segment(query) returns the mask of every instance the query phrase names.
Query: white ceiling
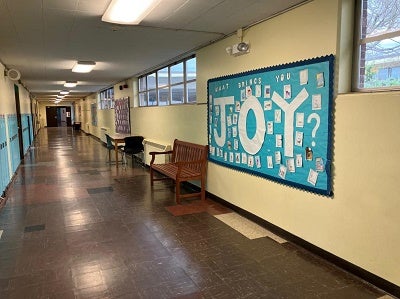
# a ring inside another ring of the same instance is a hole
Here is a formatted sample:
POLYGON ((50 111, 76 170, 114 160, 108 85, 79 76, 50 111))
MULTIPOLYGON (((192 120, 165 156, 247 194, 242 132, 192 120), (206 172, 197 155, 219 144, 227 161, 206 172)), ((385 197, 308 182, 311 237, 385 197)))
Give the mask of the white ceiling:
POLYGON ((101 22, 101 17, 111 0, 0 0, 0 60, 8 69, 15 68, 21 72, 21 81, 38 100, 55 96, 61 89, 66 89, 62 84, 67 80, 75 80, 79 82, 78 86, 72 89, 68 99, 77 99, 158 66, 193 50, 234 33, 239 28, 245 27, 307 1, 303 0, 163 0, 142 22, 139 26, 124 26, 101 22), (71 73, 71 69, 76 60, 91 60, 97 63, 94 71, 88 74, 71 73))

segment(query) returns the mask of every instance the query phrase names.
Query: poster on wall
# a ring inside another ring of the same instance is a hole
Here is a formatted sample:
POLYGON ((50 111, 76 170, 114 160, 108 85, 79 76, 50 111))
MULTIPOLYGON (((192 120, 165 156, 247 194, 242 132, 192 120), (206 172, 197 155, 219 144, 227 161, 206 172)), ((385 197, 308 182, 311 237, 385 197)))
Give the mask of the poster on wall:
POLYGON ((97 105, 98 104, 95 103, 91 104, 91 110, 92 124, 93 126, 97 126, 97 105))
POLYGON ((125 97, 125 98, 115 100, 114 108, 115 112, 115 123, 116 133, 129 134, 130 134, 130 120, 129 97, 125 97))
POLYGON ((333 73, 334 55, 322 57, 230 75, 208 80, 208 128, 209 160, 217 164, 298 188, 324 195, 332 195, 331 184, 331 143, 332 121, 333 73))

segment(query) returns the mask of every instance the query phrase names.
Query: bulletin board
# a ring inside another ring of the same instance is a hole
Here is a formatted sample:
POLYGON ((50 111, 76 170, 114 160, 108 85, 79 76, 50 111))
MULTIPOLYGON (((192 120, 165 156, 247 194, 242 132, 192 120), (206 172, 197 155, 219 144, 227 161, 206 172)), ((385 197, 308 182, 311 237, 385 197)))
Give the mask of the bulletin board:
POLYGON ((209 160, 217 164, 255 175, 291 186, 324 195, 332 195, 331 184, 331 159, 333 76, 334 55, 322 57, 235 74, 208 80, 208 128, 209 160))
POLYGON ((95 103, 91 104, 91 112, 92 124, 93 126, 97 126, 97 105, 98 104, 95 103))
POLYGON ((130 134, 130 114, 129 101, 129 97, 124 97, 126 98, 117 99, 115 100, 115 104, 114 108, 115 112, 115 123, 116 133, 129 134, 130 134))

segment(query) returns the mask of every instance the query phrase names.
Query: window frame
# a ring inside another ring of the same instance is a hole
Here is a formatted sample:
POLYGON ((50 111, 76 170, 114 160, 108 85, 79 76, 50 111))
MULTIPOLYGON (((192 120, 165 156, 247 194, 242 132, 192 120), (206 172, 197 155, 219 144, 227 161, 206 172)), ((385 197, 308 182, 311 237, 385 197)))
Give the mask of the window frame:
MULTIPOLYGON (((353 68, 352 89, 353 91, 362 92, 373 92, 392 91, 396 91, 400 90, 400 85, 387 86, 367 87, 361 87, 361 77, 366 75, 361 73, 363 68, 365 73, 366 66, 365 57, 366 56, 362 57, 364 52, 364 56, 367 49, 362 50, 362 46, 366 47, 368 43, 380 41, 391 38, 396 37, 400 37, 400 29, 371 36, 365 37, 362 36, 362 29, 363 23, 362 17, 363 3, 364 1, 368 2, 370 0, 357 0, 355 5, 354 32, 353 68), (362 65, 362 59, 364 59, 364 65, 362 65)), ((400 66, 400 60, 399 63, 400 66)))
POLYGON ((98 93, 98 105, 97 105, 99 110, 105 110, 114 109, 115 101, 115 94, 114 87, 110 87, 103 90, 98 93), (112 98, 105 98, 109 96, 108 93, 110 93, 111 97, 112 98))
POLYGON ((184 104, 192 105, 197 103, 197 100, 193 102, 189 102, 188 92, 187 88, 190 83, 196 82, 197 76, 197 69, 193 79, 187 80, 187 61, 192 59, 196 59, 195 55, 190 56, 172 63, 161 67, 148 73, 142 75, 138 77, 138 89, 137 87, 139 102, 139 107, 162 107, 178 105, 186 105, 184 104), (182 81, 173 83, 172 82, 171 74, 172 76, 171 68, 181 63, 183 66, 182 81), (178 86, 182 86, 183 90, 183 100, 180 102, 176 102, 172 101, 172 90, 178 86), (167 84, 159 85, 159 71, 163 70, 165 69, 169 70, 167 71, 168 77, 167 84), (160 91, 164 91, 167 89, 168 91, 168 96, 167 101, 162 101, 162 105, 160 102, 159 95, 160 91), (155 88, 149 88, 148 78, 155 73, 155 88), (151 105, 149 103, 149 96, 150 92, 155 92, 156 98, 155 103, 151 105), (145 77, 146 87, 142 89, 141 82, 145 77), (141 98, 146 99, 142 102, 141 98))

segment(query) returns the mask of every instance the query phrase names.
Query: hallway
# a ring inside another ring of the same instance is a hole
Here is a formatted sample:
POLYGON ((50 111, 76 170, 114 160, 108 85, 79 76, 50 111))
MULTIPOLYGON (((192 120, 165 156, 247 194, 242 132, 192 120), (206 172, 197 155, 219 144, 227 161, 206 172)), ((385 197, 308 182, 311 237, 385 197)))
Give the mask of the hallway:
POLYGON ((391 298, 382 291, 343 271, 289 242, 279 243, 268 237, 248 238, 215 217, 233 212, 209 199, 206 204, 199 203, 197 199, 184 201, 183 206, 176 206, 171 184, 159 182, 151 189, 148 170, 138 166, 125 168, 107 164, 107 150, 98 140, 81 132, 74 131, 70 128, 49 128, 41 130, 20 168, 8 193, 8 199, 5 206, 0 212, 0 298, 192 298, 382 298, 391 298))

